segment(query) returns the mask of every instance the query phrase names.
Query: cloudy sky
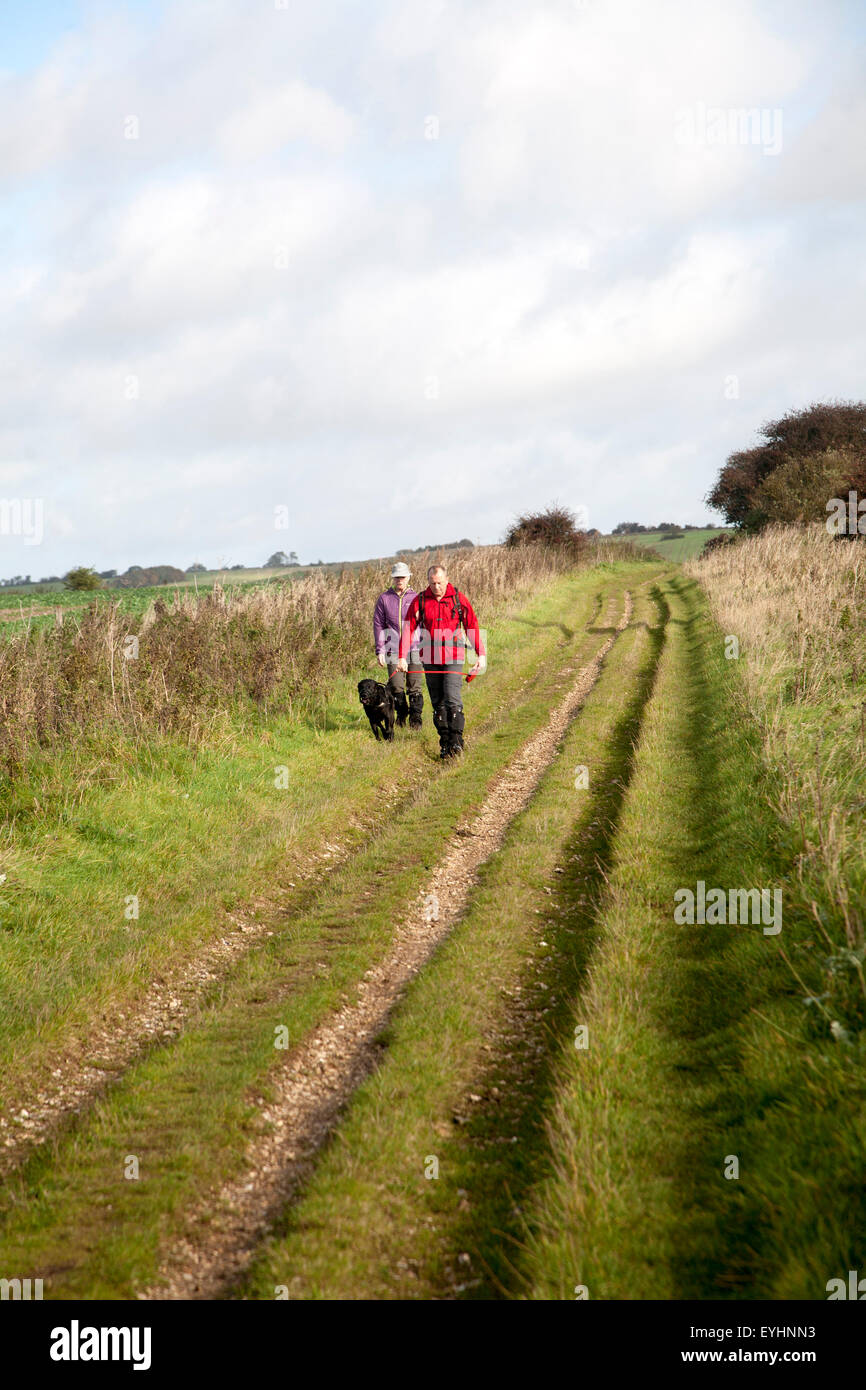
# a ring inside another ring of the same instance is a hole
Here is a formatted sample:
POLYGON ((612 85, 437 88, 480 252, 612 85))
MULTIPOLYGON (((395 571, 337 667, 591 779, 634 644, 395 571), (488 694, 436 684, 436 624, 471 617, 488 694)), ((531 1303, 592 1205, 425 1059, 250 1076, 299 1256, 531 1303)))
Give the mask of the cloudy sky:
POLYGON ((43 506, 42 538, 9 508, 0 537, 0 575, 61 573, 74 564, 261 564, 274 549, 296 550, 302 560, 364 557, 460 537, 495 542, 517 512, 559 500, 605 531, 621 519, 699 521, 711 515, 702 500, 726 454, 751 442, 760 422, 815 400, 865 395, 866 11, 854 0, 363 0, 43 0, 0 8, 0 497, 43 506))

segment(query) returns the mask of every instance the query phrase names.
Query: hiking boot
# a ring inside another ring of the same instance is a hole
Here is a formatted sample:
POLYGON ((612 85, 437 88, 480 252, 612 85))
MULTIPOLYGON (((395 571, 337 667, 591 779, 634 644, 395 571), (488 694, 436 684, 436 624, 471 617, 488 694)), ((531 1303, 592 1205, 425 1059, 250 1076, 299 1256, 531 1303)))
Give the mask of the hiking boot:
POLYGON ((463 752, 463 732, 465 725, 465 719, 462 709, 449 711, 448 728, 448 734, 451 756, 460 757, 463 752))

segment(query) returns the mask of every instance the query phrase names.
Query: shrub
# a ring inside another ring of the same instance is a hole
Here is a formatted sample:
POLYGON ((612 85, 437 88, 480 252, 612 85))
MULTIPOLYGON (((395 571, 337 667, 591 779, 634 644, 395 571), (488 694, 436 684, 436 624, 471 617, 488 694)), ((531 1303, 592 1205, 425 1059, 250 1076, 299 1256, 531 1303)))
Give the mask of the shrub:
POLYGON ((80 591, 93 590, 101 588, 101 578, 92 568, 81 566, 69 571, 64 578, 64 582, 67 588, 80 591))
POLYGON ((712 552, 729 545, 735 543, 736 538, 734 534, 728 531, 724 531, 710 538, 705 544, 698 558, 702 559, 712 552))
POLYGON ((586 545, 586 534, 577 528, 575 515, 562 506, 555 504, 543 512, 530 513, 515 519, 505 536, 504 543, 507 548, 531 545, 564 549, 576 557, 581 555, 586 545))

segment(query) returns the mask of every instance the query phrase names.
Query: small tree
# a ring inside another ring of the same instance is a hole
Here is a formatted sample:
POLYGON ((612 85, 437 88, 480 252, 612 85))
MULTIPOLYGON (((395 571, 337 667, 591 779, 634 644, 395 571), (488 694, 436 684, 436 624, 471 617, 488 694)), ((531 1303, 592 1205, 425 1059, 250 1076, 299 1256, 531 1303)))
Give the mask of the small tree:
MULTIPOLYGON (((782 504, 785 512, 802 512, 806 495, 811 497, 808 510, 814 513, 815 460, 834 452, 845 460, 846 476, 835 495, 846 495, 850 489, 866 493, 866 401, 832 401, 815 403, 805 409, 789 412, 779 420, 767 422, 758 430, 763 442, 751 448, 731 454, 720 471, 716 483, 705 499, 711 507, 723 513, 727 522, 747 532, 761 530, 769 521, 783 521, 777 509, 781 500, 782 480, 778 479, 765 490, 762 486, 778 471, 785 468, 784 479, 796 488, 795 500, 782 504)), ((824 502, 834 496, 831 491, 824 502)))
POLYGON ((280 568, 289 566, 292 563, 290 557, 286 555, 284 551, 277 551, 265 563, 264 568, 280 568))
POLYGON ((69 571, 64 577, 65 586, 69 589, 76 590, 94 590, 100 588, 102 583, 101 578, 92 567, 80 566, 69 571))

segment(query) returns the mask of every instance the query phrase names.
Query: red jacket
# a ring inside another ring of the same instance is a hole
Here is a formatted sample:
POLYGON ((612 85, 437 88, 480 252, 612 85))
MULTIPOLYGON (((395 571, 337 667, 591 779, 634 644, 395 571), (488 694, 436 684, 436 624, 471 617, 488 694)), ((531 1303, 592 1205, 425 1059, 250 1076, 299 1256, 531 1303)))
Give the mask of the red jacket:
POLYGON ((481 637, 477 617, 467 597, 449 582, 441 599, 437 599, 428 587, 411 602, 406 614, 406 623, 401 636, 400 657, 406 658, 417 630, 421 629, 419 649, 424 670, 439 669, 447 665, 464 662, 465 645, 459 634, 460 624, 455 596, 459 599, 464 629, 479 657, 486 654, 481 637), (421 617, 419 622, 419 605, 421 610, 421 617))

